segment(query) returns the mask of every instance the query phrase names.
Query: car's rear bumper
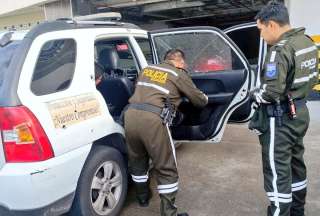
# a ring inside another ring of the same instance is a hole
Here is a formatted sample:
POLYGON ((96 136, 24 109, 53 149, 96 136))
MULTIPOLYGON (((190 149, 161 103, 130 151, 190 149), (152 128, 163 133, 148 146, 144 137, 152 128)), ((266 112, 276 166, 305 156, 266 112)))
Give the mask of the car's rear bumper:
POLYGON ((1 211, 8 211, 14 213, 34 211, 37 212, 52 212, 49 214, 12 214, 15 215, 60 215, 53 212, 67 211, 71 205, 74 192, 76 191, 77 183, 83 166, 92 146, 90 144, 82 147, 46 161, 34 163, 10 163, 6 164, 1 168, 0 173, 0 216, 8 214, 1 214, 1 211), (64 202, 60 202, 63 198, 64 202))
POLYGON ((23 210, 11 210, 7 207, 3 206, 0 205, 0 215, 3 216, 24 216, 39 215, 54 216, 61 215, 69 211, 70 208, 72 204, 75 192, 72 193, 66 196, 47 206, 42 207, 37 209, 23 210))

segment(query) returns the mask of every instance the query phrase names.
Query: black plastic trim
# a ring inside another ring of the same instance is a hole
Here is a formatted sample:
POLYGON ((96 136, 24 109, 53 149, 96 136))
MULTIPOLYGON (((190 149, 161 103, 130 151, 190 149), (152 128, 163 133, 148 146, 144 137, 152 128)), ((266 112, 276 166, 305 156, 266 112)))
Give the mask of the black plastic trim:
POLYGON ((211 104, 211 103, 216 104, 224 104, 231 100, 233 96, 233 95, 232 91, 231 93, 222 93, 214 94, 210 94, 206 95, 208 96, 208 103, 211 104))
POLYGON ((58 216, 68 212, 70 209, 76 192, 72 192, 72 193, 60 199, 53 203, 43 207, 37 209, 25 210, 12 210, 7 207, 0 205, 0 215, 3 216, 28 216, 32 215, 43 216, 58 216))

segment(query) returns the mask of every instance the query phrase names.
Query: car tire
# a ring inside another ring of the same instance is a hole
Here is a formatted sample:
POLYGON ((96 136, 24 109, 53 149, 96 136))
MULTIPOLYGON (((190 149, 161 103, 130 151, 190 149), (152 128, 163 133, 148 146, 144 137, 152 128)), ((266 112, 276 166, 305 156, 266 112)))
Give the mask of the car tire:
POLYGON ((103 146, 93 146, 93 147, 86 161, 79 179, 75 196, 69 215, 74 216, 118 216, 126 198, 128 183, 127 174, 127 170, 124 159, 121 153, 114 148, 103 146))

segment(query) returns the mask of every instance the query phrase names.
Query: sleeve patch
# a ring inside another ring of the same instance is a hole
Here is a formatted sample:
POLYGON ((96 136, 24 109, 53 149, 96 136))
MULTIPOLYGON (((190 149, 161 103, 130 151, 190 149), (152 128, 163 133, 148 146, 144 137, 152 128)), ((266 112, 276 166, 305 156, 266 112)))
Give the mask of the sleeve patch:
POLYGON ((266 70, 265 77, 268 79, 276 79, 278 75, 277 64, 275 63, 270 63, 266 65, 266 70))

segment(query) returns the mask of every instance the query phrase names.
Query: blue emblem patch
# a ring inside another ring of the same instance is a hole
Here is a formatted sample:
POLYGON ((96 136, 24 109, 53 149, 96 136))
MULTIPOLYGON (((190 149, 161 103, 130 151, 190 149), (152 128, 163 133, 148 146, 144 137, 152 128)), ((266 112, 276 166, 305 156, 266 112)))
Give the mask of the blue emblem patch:
POLYGON ((276 79, 278 74, 277 67, 276 63, 271 63, 267 64, 265 76, 267 77, 265 78, 272 79, 276 79))

